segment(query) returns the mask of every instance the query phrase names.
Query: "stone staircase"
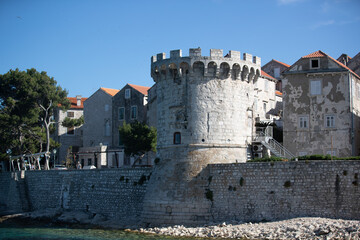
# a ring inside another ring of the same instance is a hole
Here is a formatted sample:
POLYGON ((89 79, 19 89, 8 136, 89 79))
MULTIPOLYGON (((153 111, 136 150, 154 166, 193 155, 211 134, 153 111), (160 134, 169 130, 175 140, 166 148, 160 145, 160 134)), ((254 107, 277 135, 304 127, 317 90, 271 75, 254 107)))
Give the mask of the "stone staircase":
POLYGON ((261 142, 262 145, 271 151, 274 155, 278 157, 290 159, 295 158, 295 155, 293 154, 288 150, 280 143, 273 138, 272 133, 272 126, 267 126, 264 132, 258 133, 254 141, 257 142, 261 142))

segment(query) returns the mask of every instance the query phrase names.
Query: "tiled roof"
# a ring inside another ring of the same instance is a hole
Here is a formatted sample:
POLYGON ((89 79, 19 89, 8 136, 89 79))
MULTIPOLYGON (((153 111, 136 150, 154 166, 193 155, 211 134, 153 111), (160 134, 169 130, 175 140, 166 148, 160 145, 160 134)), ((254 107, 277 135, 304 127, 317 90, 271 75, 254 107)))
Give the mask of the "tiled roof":
POLYGON ((344 68, 348 70, 358 78, 360 79, 360 76, 358 75, 348 67, 342 63, 336 60, 330 56, 327 56, 334 61, 339 65, 344 68))
POLYGON ((281 92, 277 90, 275 92, 276 95, 282 96, 282 92, 281 92))
POLYGON ((325 57, 328 55, 324 53, 323 52, 319 50, 317 51, 302 57, 303 58, 308 58, 321 57, 325 57))
POLYGON ((261 75, 274 80, 278 80, 277 79, 268 74, 262 70, 261 71, 261 75))
POLYGON ((101 89, 107 93, 112 96, 116 95, 119 91, 120 90, 115 89, 105 88, 101 87, 101 89))
POLYGON ((149 87, 142 86, 131 84, 127 84, 144 95, 148 96, 146 95, 148 95, 148 90, 151 88, 149 87))
POLYGON ((289 67, 291 66, 287 64, 274 59, 272 60, 288 68, 289 67))
POLYGON ((360 79, 360 76, 358 75, 348 67, 342 63, 333 58, 325 53, 319 50, 320 51, 317 51, 308 55, 302 57, 302 58, 306 58, 321 57, 327 57, 331 59, 340 66, 346 69, 356 76, 356 77, 360 79))
POLYGON ((83 109, 84 107, 84 101, 88 98, 81 98, 81 104, 79 107, 77 104, 77 98, 75 97, 68 97, 68 99, 70 102, 70 109, 83 109))

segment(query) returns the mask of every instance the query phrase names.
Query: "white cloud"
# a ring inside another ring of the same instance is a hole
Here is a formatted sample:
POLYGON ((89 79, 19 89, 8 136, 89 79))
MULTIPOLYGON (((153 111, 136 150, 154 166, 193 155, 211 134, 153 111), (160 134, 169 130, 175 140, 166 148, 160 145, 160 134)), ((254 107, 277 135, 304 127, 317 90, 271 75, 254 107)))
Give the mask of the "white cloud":
POLYGON ((313 30, 317 29, 321 27, 327 26, 335 24, 335 21, 333 20, 327 20, 329 21, 325 21, 319 22, 317 23, 312 26, 311 25, 311 29, 313 29, 313 30))
POLYGON ((328 2, 324 2, 321 6, 321 9, 323 13, 327 13, 330 9, 330 4, 328 2))

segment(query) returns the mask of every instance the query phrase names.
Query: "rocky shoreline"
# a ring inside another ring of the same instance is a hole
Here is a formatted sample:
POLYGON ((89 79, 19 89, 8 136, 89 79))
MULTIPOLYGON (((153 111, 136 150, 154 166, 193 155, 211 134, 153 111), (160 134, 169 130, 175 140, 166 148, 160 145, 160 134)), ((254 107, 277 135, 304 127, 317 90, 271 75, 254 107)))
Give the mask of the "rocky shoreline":
POLYGON ((62 211, 58 209, 47 209, 45 210, 4 216, 0 217, 0 224, 5 221, 14 220, 19 220, 26 221, 30 219, 38 221, 45 221, 49 223, 60 224, 68 224, 71 226, 80 226, 88 228, 124 229, 131 232, 163 235, 181 237, 212 238, 237 239, 343 239, 360 240, 360 220, 355 220, 331 219, 326 218, 306 217, 271 222, 257 223, 226 222, 220 223, 210 223, 207 225, 195 227, 188 227, 180 225, 148 228, 140 228, 140 226, 131 226, 122 224, 113 219, 107 219, 100 214, 91 214, 84 212, 76 212, 62 211))
POLYGON ((351 240, 360 239, 360 221, 348 220, 307 217, 308 218, 297 218, 286 220, 273 222, 259 223, 232 223, 210 224, 206 226, 193 228, 189 227, 179 226, 156 228, 151 228, 139 229, 138 231, 142 233, 151 233, 164 235, 177 236, 206 237, 215 238, 238 239, 244 238, 247 239, 353 239, 351 240))

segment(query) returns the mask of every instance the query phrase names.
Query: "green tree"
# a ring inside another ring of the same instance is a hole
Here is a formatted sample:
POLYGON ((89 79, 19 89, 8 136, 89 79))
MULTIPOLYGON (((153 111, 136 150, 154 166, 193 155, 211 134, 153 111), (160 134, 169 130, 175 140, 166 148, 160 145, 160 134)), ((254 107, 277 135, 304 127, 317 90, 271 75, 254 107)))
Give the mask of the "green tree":
POLYGON ((62 126, 65 127, 70 128, 74 127, 78 127, 84 124, 84 116, 79 117, 81 118, 75 119, 67 117, 65 118, 64 119, 62 123, 62 126))
MULTIPOLYGON (((0 76, 0 141, 0 151, 5 152, 10 149, 13 155, 18 155, 26 153, 31 153, 43 150, 43 145, 45 145, 45 151, 49 152, 51 147, 50 132, 50 125, 54 122, 50 121, 55 109, 59 107, 65 110, 71 105, 67 98, 67 91, 62 89, 53 78, 48 76, 46 72, 38 72, 34 69, 29 69, 26 71, 20 71, 16 69, 0 76)), ((47 155, 45 169, 49 169, 49 158, 47 155)))
POLYGON ((139 160, 143 157, 146 152, 151 151, 156 152, 156 148, 157 134, 156 128, 150 127, 146 124, 135 121, 135 122, 128 124, 124 122, 123 126, 119 128, 119 132, 120 138, 124 144, 124 148, 125 154, 132 156, 136 156, 137 158, 135 162, 139 160))

